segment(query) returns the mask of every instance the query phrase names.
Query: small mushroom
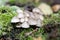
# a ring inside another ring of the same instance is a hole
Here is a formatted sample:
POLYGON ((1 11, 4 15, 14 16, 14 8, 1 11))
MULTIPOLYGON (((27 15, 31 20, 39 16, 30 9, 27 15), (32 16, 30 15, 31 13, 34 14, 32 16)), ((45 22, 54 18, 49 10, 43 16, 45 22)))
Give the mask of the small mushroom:
POLYGON ((19 9, 17 9, 17 13, 18 13, 17 17, 20 18, 24 18, 23 10, 19 9))
POLYGON ((38 19, 37 21, 37 25, 35 26, 42 27, 42 21, 38 19))
POLYGON ((38 8, 34 8, 33 11, 33 13, 40 13, 40 9, 38 8))
POLYGON ((12 18, 11 23, 15 23, 19 22, 19 20, 16 16, 12 18))
POLYGON ((39 19, 39 17, 40 15, 36 13, 34 13, 35 19, 39 19))
POLYGON ((53 12, 58 12, 60 9, 60 5, 58 4, 54 5, 52 7, 53 12))
POLYGON ((24 13, 25 17, 29 17, 29 11, 24 11, 24 13))
POLYGON ((36 25, 37 23, 37 21, 31 18, 30 17, 28 21, 29 25, 36 25))
POLYGON ((43 15, 41 15, 39 16, 41 21, 45 20, 44 19, 43 15))
POLYGON ((28 23, 28 18, 27 17, 24 18, 26 23, 27 21, 28 23))
POLYGON ((38 8, 34 8, 33 11, 33 13, 42 14, 44 13, 38 8))
POLYGON ((34 20, 35 17, 33 13, 31 12, 29 12, 30 18, 33 18, 34 20))
POLYGON ((49 5, 45 3, 41 3, 38 7, 42 12, 43 15, 49 15, 53 13, 52 9, 49 5))
POLYGON ((25 21, 22 25, 21 24, 22 28, 29 28, 29 24, 26 22, 25 21))
POLYGON ((22 13, 20 13, 16 16, 19 18, 24 18, 24 14, 22 13))
POLYGON ((21 18, 20 21, 22 23, 26 20, 23 18, 21 18))

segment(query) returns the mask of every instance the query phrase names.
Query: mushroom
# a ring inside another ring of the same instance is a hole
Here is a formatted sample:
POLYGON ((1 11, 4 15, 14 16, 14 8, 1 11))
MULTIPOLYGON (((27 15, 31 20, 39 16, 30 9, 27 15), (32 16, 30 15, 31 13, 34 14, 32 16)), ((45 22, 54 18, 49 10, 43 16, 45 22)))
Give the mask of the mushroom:
POLYGON ((38 8, 34 8, 33 11, 33 13, 41 14, 42 16, 43 12, 38 8))
POLYGON ((42 15, 40 15, 39 18, 42 22, 44 20, 44 16, 42 15))
POLYGON ((29 25, 36 25, 37 23, 37 21, 31 18, 30 17, 28 21, 29 25))
POLYGON ((30 18, 33 18, 34 20, 35 17, 33 13, 31 12, 29 12, 30 18))
POLYGON ((23 18, 21 18, 20 21, 22 23, 26 20, 23 18))
POLYGON ((52 8, 53 12, 58 12, 60 9, 60 4, 55 4, 57 5, 53 5, 52 8))
POLYGON ((49 15, 53 13, 52 9, 49 5, 45 3, 41 3, 38 7, 42 12, 43 15, 49 15))
POLYGON ((35 26, 40 27, 42 26, 42 21, 38 19, 37 21, 37 25, 35 26))
POLYGON ((16 23, 20 21, 16 16, 12 18, 11 23, 16 23))
POLYGON ((29 24, 27 22, 23 22, 25 23, 22 23, 21 27, 22 25, 22 28, 29 28, 29 24))
POLYGON ((25 22, 28 22, 28 17, 23 18, 25 19, 25 22))
POLYGON ((19 18, 24 18, 24 14, 22 13, 20 13, 16 16, 19 18))
POLYGON ((25 17, 29 17, 30 15, 29 16, 29 11, 24 10, 24 13, 25 17))
POLYGON ((18 13, 17 17, 20 18, 24 18, 23 10, 19 9, 17 9, 17 13, 18 13))

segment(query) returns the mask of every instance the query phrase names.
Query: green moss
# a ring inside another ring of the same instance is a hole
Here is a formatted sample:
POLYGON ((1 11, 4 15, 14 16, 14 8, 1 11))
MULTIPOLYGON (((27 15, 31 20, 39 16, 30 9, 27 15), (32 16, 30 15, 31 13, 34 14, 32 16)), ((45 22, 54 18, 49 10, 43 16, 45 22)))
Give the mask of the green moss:
POLYGON ((48 24, 49 23, 53 23, 51 24, 56 23, 60 23, 60 12, 56 13, 54 13, 49 16, 45 16, 44 25, 48 24))
MULTIPOLYGON (((11 23, 10 24, 12 17, 14 17, 17 14, 13 12, 10 8, 10 7, 7 7, 7 6, 2 6, 2 7, 0 7, 0 26, 1 26, 1 29, 0 30, 2 31, 2 34, 6 31, 8 31, 9 28, 10 28, 11 26, 10 27, 11 23)), ((0 34, 0 35, 2 35, 0 34)), ((1 32, 0 32, 1 33, 1 32)))

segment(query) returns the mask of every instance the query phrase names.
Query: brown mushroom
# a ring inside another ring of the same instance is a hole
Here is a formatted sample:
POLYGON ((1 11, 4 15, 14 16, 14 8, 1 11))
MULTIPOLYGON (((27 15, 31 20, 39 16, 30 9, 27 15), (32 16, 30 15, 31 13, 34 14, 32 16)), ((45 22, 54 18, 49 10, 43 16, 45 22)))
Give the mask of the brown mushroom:
POLYGON ((58 12, 60 9, 60 4, 55 4, 57 5, 53 5, 52 8, 53 12, 58 12))

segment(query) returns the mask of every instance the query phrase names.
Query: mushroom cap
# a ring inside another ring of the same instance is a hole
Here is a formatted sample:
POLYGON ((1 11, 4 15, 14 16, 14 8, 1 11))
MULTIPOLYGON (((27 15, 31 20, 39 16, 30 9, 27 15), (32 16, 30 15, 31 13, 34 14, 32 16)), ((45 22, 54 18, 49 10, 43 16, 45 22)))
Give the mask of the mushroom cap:
POLYGON ((58 12, 60 8, 60 5, 58 4, 54 5, 52 7, 53 12, 58 12))
POLYGON ((33 11, 33 13, 40 13, 40 9, 38 8, 34 8, 33 11))
POLYGON ((37 21, 31 18, 30 17, 28 21, 29 25, 36 25, 37 23, 37 21))
POLYGON ((40 11, 40 9, 36 8, 32 10, 34 11, 32 12, 27 11, 23 10, 25 11, 18 9, 17 12, 18 13, 17 16, 13 17, 11 21, 13 23, 17 23, 18 21, 18 25, 16 25, 17 28, 21 28, 19 27, 25 28, 29 28, 31 24, 32 25, 35 25, 39 27, 43 26, 42 25, 42 22, 44 19, 43 15, 39 14, 43 12, 40 11), (20 24, 19 25, 19 23, 20 23, 20 24))
POLYGON ((20 13, 16 16, 19 18, 24 18, 24 14, 22 13, 20 13))
POLYGON ((52 9, 49 5, 45 3, 41 3, 38 7, 43 13, 41 14, 45 15, 49 15, 53 13, 52 9))
POLYGON ((22 28, 29 28, 29 24, 26 22, 25 21, 22 25, 21 24, 22 28))
POLYGON ((11 23, 18 23, 20 21, 16 16, 12 18, 11 23))

